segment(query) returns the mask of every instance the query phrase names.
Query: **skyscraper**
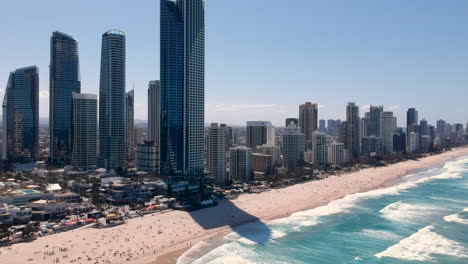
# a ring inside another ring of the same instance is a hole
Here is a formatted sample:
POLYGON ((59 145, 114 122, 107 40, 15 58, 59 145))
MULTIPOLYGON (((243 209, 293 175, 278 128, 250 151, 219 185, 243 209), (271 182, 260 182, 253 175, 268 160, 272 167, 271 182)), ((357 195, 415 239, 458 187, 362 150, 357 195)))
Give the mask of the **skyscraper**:
POLYGON ((286 128, 283 135, 283 166, 289 170, 293 170, 299 167, 303 166, 304 161, 305 141, 305 137, 303 133, 299 132, 298 128, 293 124, 292 124, 286 128))
POLYGON ((383 106, 370 106, 370 111, 368 132, 367 135, 370 136, 375 136, 379 137, 380 135, 380 118, 381 114, 383 111, 383 106))
POLYGON ((226 140, 229 136, 229 130, 227 126, 223 124, 212 123, 208 130, 207 145, 207 169, 211 176, 215 181, 219 185, 225 185, 227 180, 226 173, 226 154, 229 150, 228 143, 226 140))
POLYGON ((318 131, 314 131, 313 134, 313 139, 312 141, 313 145, 312 149, 313 153, 313 163, 316 164, 327 164, 329 163, 328 158, 328 149, 327 138, 326 134, 318 131))
POLYGON ((67 34, 55 31, 52 35, 50 45, 50 79, 49 77, 50 87, 49 97, 50 103, 49 107, 50 147, 50 162, 58 164, 70 164, 73 147, 73 141, 72 92, 80 93, 81 87, 79 66, 78 45, 77 41, 67 34))
POLYGON ((393 112, 381 112, 380 115, 380 137, 382 138, 383 144, 383 149, 385 154, 392 154, 393 152, 393 137, 395 129, 396 129, 393 114, 393 112))
MULTIPOLYGON (((418 134, 419 137, 420 133, 418 123, 419 123, 418 118, 418 111, 414 108, 409 108, 407 111, 407 125, 406 127, 407 131, 406 136, 407 134, 407 145, 406 143, 409 152, 414 152, 410 148, 415 146, 413 142, 412 146, 410 141, 412 137, 414 137, 415 136, 410 134, 414 132, 418 134)), ((418 146, 419 148, 419 143, 418 146)))
POLYGON ((326 132, 326 120, 322 119, 320 119, 319 122, 319 131, 322 132, 326 132))
POLYGON ((306 142, 308 140, 312 140, 312 133, 318 129, 317 122, 318 124, 318 108, 317 104, 312 104, 311 102, 307 102, 299 106, 299 126, 300 132, 304 134, 306 142))
POLYGON ((111 30, 103 34, 102 39, 101 62, 99 105, 99 159, 98 166, 110 170, 124 167, 126 158, 125 94, 126 66, 126 37, 124 32, 117 30, 111 30))
POLYGON ((346 106, 346 110, 345 143, 345 148, 351 151, 351 155, 355 158, 359 157, 360 153, 360 126, 359 107, 355 103, 351 102, 346 106))
POLYGON ((125 94, 125 114, 126 138, 127 160, 129 161, 133 161, 135 160, 136 144, 135 138, 134 119, 134 90, 131 90, 125 94))
POLYGON ((229 150, 230 163, 229 172, 229 176, 232 181, 239 182, 246 182, 252 179, 252 170, 251 161, 252 151, 250 148, 243 146, 239 147, 234 147, 229 150))
POLYGON ((161 94, 160 85, 160 81, 150 81, 148 87, 148 138, 155 143, 155 145, 159 147, 160 115, 160 98, 161 94))
POLYGON ((204 120, 205 44, 204 0, 161 0, 160 35, 161 107, 161 128, 160 132, 161 166, 162 172, 172 175, 182 175, 194 180, 204 173, 204 120))
POLYGON ((3 137, 4 141, 2 154, 4 160, 19 161, 27 161, 38 157, 39 153, 39 69, 35 66, 18 69, 10 73, 4 97, 3 106, 3 137))
POLYGON ((73 102, 73 116, 72 120, 73 128, 73 147, 71 165, 77 168, 84 169, 90 169, 96 167, 97 157, 97 96, 93 94, 83 94, 72 92, 73 102))
POLYGON ((275 132, 273 127, 270 121, 247 121, 247 146, 255 150, 256 147, 266 144, 273 144, 274 146, 275 140, 275 132))

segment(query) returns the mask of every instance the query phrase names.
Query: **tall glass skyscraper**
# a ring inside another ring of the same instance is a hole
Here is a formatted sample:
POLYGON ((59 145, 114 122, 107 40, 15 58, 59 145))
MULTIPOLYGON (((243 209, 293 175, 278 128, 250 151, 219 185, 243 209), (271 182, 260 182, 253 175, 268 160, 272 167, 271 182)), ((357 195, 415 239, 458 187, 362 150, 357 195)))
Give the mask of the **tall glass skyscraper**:
POLYGON ((96 166, 97 142, 97 96, 94 94, 88 94, 72 93, 73 101, 73 129, 74 137, 72 157, 71 163, 74 167, 82 169, 91 169, 96 166))
POLYGON ((153 143, 159 147, 160 137, 159 135, 160 133, 160 81, 156 80, 149 82, 148 89, 148 136, 149 140, 155 142, 153 143))
POLYGON ((161 172, 171 175, 182 175, 191 180, 203 175, 204 171, 204 111, 205 39, 204 0, 161 0, 160 35, 161 105, 160 145, 161 151, 161 172))
POLYGON ((109 170, 121 168, 125 166, 126 155, 125 108, 126 48, 126 37, 124 32, 116 30, 111 30, 103 34, 102 39, 101 62, 100 82, 99 105, 99 159, 98 166, 109 170))
POLYGON ((18 69, 10 73, 4 97, 3 106, 3 137, 4 141, 3 148, 3 159, 13 161, 27 161, 39 157, 39 69, 35 66, 29 67, 18 69))
POLYGON ((49 108, 50 124, 50 159, 52 163, 69 164, 71 159, 73 142, 72 119, 72 92, 80 93, 81 87, 79 69, 78 42, 68 35, 60 32, 54 32, 51 38, 50 69, 50 104, 49 108))
POLYGON ((126 118, 125 122, 126 128, 127 160, 129 161, 133 161, 135 160, 136 148, 135 133, 134 120, 134 90, 131 90, 125 94, 125 108, 126 106, 125 113, 126 118))

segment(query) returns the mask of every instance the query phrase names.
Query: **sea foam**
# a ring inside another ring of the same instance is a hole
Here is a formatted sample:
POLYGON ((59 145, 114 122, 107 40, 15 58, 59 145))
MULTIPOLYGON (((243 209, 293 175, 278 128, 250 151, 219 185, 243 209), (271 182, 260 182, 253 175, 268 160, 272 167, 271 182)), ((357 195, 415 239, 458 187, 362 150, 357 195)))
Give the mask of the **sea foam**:
POLYGON ((387 206, 379 211, 382 217, 389 220, 393 221, 406 222, 413 222, 418 220, 422 220, 428 216, 442 209, 434 206, 422 204, 411 204, 400 201, 398 201, 387 206))
POLYGON ((433 255, 436 254, 451 256, 459 258, 468 258, 468 253, 462 244, 448 239, 434 232, 434 226, 426 226, 414 234, 402 240, 398 243, 388 248, 384 251, 375 255, 377 258, 387 257, 413 261, 420 261, 427 262, 433 260, 433 255))

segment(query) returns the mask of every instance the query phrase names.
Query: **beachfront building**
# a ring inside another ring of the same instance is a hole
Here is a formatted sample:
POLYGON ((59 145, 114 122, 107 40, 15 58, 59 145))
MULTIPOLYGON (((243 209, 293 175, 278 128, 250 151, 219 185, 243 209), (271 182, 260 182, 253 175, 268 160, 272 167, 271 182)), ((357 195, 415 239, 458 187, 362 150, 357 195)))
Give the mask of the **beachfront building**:
POLYGON ((409 152, 418 152, 420 149, 420 137, 419 133, 411 132, 409 136, 409 144, 408 148, 409 152))
POLYGON ((362 149, 362 155, 370 157, 382 157, 384 154, 384 143, 382 138, 373 135, 366 137, 362 138, 362 145, 361 143, 362 149))
POLYGON ((137 170, 155 174, 159 174, 159 149, 156 144, 152 141, 144 141, 144 143, 137 145, 137 170))
POLYGON ((226 154, 229 149, 229 141, 227 141, 229 134, 229 128, 224 124, 212 123, 208 129, 207 136, 207 170, 210 175, 210 177, 214 179, 216 184, 221 186, 226 184, 227 179, 226 162, 226 154))
POLYGON ((426 153, 430 151, 432 147, 432 140, 431 136, 427 135, 421 135, 420 138, 420 150, 422 153, 426 153))
POLYGON ((166 174, 183 176, 191 181, 203 180, 204 174, 204 150, 205 144, 204 140, 205 86, 205 29, 204 0, 160 0, 160 69, 161 83, 160 145, 161 161, 161 171, 166 174))
POLYGON ((259 175, 265 176, 270 175, 273 173, 273 169, 272 156, 270 155, 266 155, 258 153, 253 153, 252 156, 252 169, 257 179, 258 174, 259 175))
POLYGON ((49 98, 49 108, 50 158, 51 162, 57 164, 70 164, 73 149, 72 102, 72 93, 81 93, 81 88, 78 49, 78 43, 74 38, 64 33, 56 31, 52 35, 50 42, 50 72, 49 81, 50 85, 49 98))
POLYGON ((328 155, 329 153, 329 162, 334 165, 341 165, 343 164, 345 160, 344 145, 343 143, 332 143, 329 148, 328 155))
POLYGON ((149 82, 148 87, 148 139, 154 142, 159 148, 160 120, 160 95, 161 97, 160 81, 155 80, 149 82))
POLYGON ((258 153, 266 155, 270 155, 272 158, 272 162, 274 166, 277 166, 281 164, 281 148, 278 146, 271 144, 265 144, 261 146, 257 146, 255 150, 255 153, 258 153))
POLYGON ((243 146, 238 147, 230 148, 229 153, 229 158, 230 162, 229 169, 229 177, 231 181, 236 182, 249 182, 252 178, 252 167, 251 163, 252 155, 252 149, 247 147, 243 146))
POLYGON ((126 131, 125 129, 126 135, 126 147, 127 151, 126 158, 127 156, 127 161, 134 161, 135 159, 135 155, 136 145, 134 127, 135 129, 134 122, 134 90, 131 90, 125 94, 125 121, 126 131))
POLYGON ((14 70, 16 71, 10 73, 4 96, 3 107, 3 143, 2 156, 3 160, 18 161, 29 161, 33 159, 38 158, 39 154, 39 69, 35 66, 33 66, 14 70))
POLYGON ((80 169, 91 169, 96 167, 97 157, 97 95, 91 94, 72 93, 73 101, 73 116, 72 120, 73 130, 73 146, 71 165, 80 169))
POLYGON ((384 154, 388 155, 389 154, 393 154, 393 137, 395 129, 396 129, 395 124, 395 120, 393 114, 393 112, 381 112, 380 115, 380 137, 381 139, 382 137, 384 154))
POLYGON ((124 32, 117 30, 111 30, 103 34, 102 39, 101 62, 100 87, 99 100, 99 153, 98 166, 110 170, 121 168, 125 167, 126 155, 127 153, 126 148, 125 101, 126 57, 126 37, 124 32))
POLYGON ((369 115, 369 125, 367 133, 367 136, 373 136, 380 137, 381 129, 380 131, 381 125, 381 115, 383 111, 383 106, 370 106, 369 115))
POLYGON ((282 150, 283 156, 283 163, 282 161, 283 166, 289 170, 293 170, 299 167, 302 167, 304 162, 305 141, 305 137, 303 133, 299 132, 298 128, 294 124, 290 124, 285 130, 283 136, 283 146, 282 150))
POLYGON ((345 136, 345 140, 344 144, 346 149, 350 150, 353 158, 358 158, 360 155, 360 138, 361 140, 360 131, 360 126, 359 107, 353 102, 349 102, 346 108, 346 115, 345 136))
POLYGON ((327 135, 324 133, 316 131, 313 132, 312 144, 313 162, 311 163, 318 165, 328 164, 328 152, 327 135))
POLYGON ((255 150, 257 146, 261 146, 265 144, 275 144, 275 131, 270 121, 247 121, 247 147, 251 148, 255 150))
POLYGON ((401 153, 407 152, 406 151, 406 133, 402 131, 404 130, 401 128, 397 128, 393 136, 393 146, 394 152, 401 153))
POLYGON ((318 129, 318 105, 310 102, 304 102, 306 103, 300 105, 299 108, 299 131, 304 134, 306 142, 307 141, 311 141, 312 139, 312 133, 318 129))

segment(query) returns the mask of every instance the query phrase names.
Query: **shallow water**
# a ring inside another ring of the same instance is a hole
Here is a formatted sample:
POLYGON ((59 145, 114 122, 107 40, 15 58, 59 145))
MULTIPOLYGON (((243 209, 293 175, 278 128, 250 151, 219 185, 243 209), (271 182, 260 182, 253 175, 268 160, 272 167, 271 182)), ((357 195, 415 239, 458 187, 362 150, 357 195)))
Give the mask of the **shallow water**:
POLYGON ((249 233, 249 239, 240 236, 239 232, 229 234, 217 245, 198 244, 178 260, 178 264, 264 263, 333 264, 344 263, 348 264, 369 263, 423 263, 464 264, 468 263, 468 156, 457 160, 448 162, 443 166, 405 177, 403 183, 389 188, 351 195, 318 208, 296 213, 288 217, 271 221, 267 223, 271 237, 266 243, 257 243, 252 237, 259 236, 266 230, 256 228, 256 223, 241 227, 244 233, 249 233), (197 252, 206 252, 201 257, 197 252))

